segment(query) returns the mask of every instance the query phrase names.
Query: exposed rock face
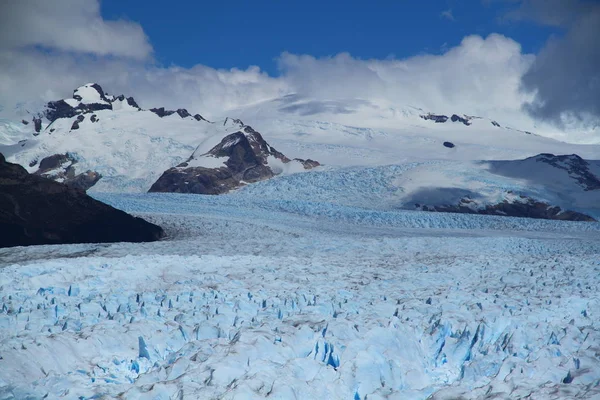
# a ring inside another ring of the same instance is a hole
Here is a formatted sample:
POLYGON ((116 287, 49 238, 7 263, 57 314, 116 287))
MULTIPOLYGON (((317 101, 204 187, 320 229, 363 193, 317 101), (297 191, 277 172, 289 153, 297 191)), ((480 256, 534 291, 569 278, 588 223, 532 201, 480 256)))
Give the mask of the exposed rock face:
POLYGON ((171 115, 175 113, 175 111, 169 110, 165 110, 164 106, 159 108, 153 108, 148 110, 154 113, 158 116, 162 118, 166 116, 167 116, 171 115))
POLYGON ((185 109, 179 109, 176 111, 178 115, 182 118, 191 117, 191 114, 185 109))
POLYGON ((450 118, 445 115, 439 115, 428 113, 428 114, 419 116, 425 120, 429 120, 433 121, 437 123, 446 123, 449 119, 453 122, 460 122, 467 126, 471 125, 471 120, 474 117, 464 116, 460 116, 454 113, 450 118))
POLYGON ((113 101, 112 102, 119 100, 120 101, 126 101, 128 105, 139 110, 141 110, 141 109, 133 97, 127 97, 127 98, 122 94, 120 95, 115 97, 113 101))
POLYGON ((34 174, 63 183, 70 187, 84 191, 86 191, 98 182, 102 176, 99 173, 89 170, 83 173, 77 174, 75 166, 77 159, 68 153, 66 154, 56 154, 42 159, 37 170, 34 174))
POLYGON ((595 219, 585 214, 573 211, 563 210, 560 207, 551 205, 525 196, 520 196, 520 201, 510 202, 506 200, 497 204, 487 205, 484 207, 471 207, 472 200, 468 198, 464 198, 456 205, 426 206, 428 205, 416 205, 418 209, 425 211, 429 211, 491 215, 519 217, 541 219, 579 221, 594 222, 595 219))
MULTIPOLYGON (((113 110, 121 108, 123 103, 139 111, 142 110, 133 97, 126 97, 122 94, 117 96, 110 96, 104 92, 101 86, 96 83, 89 83, 80 87, 75 90, 71 99, 64 99, 53 101, 47 103, 43 112, 33 117, 34 127, 36 136, 43 130, 50 128, 50 132, 52 132, 52 123, 57 120, 63 118, 83 117, 83 115, 103 110, 113 110)), ((208 121, 199 114, 192 115, 185 109, 167 110, 163 107, 158 108, 153 108, 149 110, 162 118, 176 113, 182 118, 193 118, 197 121, 208 121)), ((73 122, 71 130, 78 130, 83 119, 78 118, 78 120, 73 122)), ((95 114, 90 117, 90 122, 95 123, 100 119, 95 114)), ((27 125, 28 121, 23 120, 22 122, 27 125)))
POLYGON ((456 121, 463 123, 463 124, 468 126, 471 125, 471 121, 470 123, 471 118, 466 116, 462 117, 459 116, 455 114, 454 113, 451 117, 451 121, 454 122, 458 122, 456 121))
POLYGON ((570 177, 575 180, 583 187, 585 191, 600 189, 600 178, 592 173, 589 168, 590 166, 588 162, 575 154, 569 155, 556 155, 543 153, 531 158, 538 162, 542 162, 563 170, 567 171, 570 177))
POLYGON ((5 162, 4 156, 0 154, 0 227, 0 247, 21 246, 40 244, 90 243, 103 242, 136 242, 155 241, 164 236, 163 229, 140 218, 134 217, 89 197, 83 192, 42 177, 28 174, 25 169, 18 165, 5 162))
POLYGON ((490 171, 496 174, 513 178, 530 180, 534 183, 542 183, 547 186, 560 185, 564 185, 570 180, 578 187, 582 188, 584 192, 600 190, 600 161, 596 160, 585 160, 575 154, 569 155, 556 155, 544 153, 522 160, 502 161, 498 160, 494 161, 487 161, 490 167, 490 171))
MULTIPOLYGON (((150 111, 154 113, 161 118, 172 115, 176 113, 182 118, 192 117, 192 116, 187 110, 188 109, 167 110, 163 107, 159 107, 161 108, 153 108, 148 111, 150 111)), ((195 119, 198 121, 204 120, 206 121, 203 117, 198 114, 197 114, 193 116, 194 120, 195 119)))
POLYGON ((251 183, 271 178, 277 174, 271 167, 269 161, 279 163, 283 165, 294 163, 305 169, 310 169, 320 165, 317 161, 299 159, 291 160, 268 144, 257 131, 239 121, 233 120, 234 124, 238 122, 243 126, 240 131, 227 135, 220 143, 205 154, 194 154, 185 162, 164 172, 162 176, 152 185, 149 192, 168 192, 210 194, 221 194, 242 186, 247 183, 251 183))
POLYGON ((445 123, 448 119, 448 117, 444 115, 437 115, 429 113, 429 114, 419 116, 423 119, 426 120, 431 120, 437 123, 445 123))
POLYGON ((41 131, 42 126, 42 122, 40 118, 33 118, 35 132, 38 133, 41 131))
POLYGON ((308 170, 309 169, 315 168, 321 165, 318 161, 307 159, 306 160, 298 158, 294 158, 294 161, 296 161, 302 164, 304 168, 308 170))
POLYGON ((70 118, 77 115, 78 111, 63 100, 59 100, 57 101, 53 101, 48 103, 44 114, 47 119, 52 122, 60 118, 70 118))

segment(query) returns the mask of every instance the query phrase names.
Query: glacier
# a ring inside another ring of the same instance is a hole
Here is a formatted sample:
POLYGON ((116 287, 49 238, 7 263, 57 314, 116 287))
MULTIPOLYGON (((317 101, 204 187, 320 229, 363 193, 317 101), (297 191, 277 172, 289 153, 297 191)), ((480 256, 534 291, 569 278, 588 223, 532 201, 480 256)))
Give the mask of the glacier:
MULTIPOLYGON (((279 178, 223 196, 93 193, 95 198, 164 226, 168 239, 159 242, 41 246, 0 249, 0 399, 47 398, 85 399, 118 397, 129 399, 234 398, 438 399, 593 398, 600 396, 599 322, 600 294, 600 224, 409 211, 389 207, 395 191, 376 179, 381 170, 360 171, 369 187, 332 170, 342 185, 303 194, 299 189, 286 196, 294 180, 319 179, 320 174, 307 173, 279 178)), ((410 165, 383 169, 394 174, 417 166, 410 165)))

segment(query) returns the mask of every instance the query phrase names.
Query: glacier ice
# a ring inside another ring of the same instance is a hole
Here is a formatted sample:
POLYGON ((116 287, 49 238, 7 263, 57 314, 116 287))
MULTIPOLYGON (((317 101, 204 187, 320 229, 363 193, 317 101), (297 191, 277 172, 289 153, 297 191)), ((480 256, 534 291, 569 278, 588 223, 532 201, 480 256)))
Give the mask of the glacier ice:
POLYGON ((223 197, 167 194, 95 194, 99 199, 162 224, 170 237, 153 244, 90 244, 0 249, 0 398, 52 397, 193 398, 397 398, 402 399, 487 398, 593 398, 600 395, 600 361, 595 354, 600 336, 597 312, 600 308, 600 225, 484 216, 437 214, 366 208, 356 204, 246 196, 242 193, 223 197))

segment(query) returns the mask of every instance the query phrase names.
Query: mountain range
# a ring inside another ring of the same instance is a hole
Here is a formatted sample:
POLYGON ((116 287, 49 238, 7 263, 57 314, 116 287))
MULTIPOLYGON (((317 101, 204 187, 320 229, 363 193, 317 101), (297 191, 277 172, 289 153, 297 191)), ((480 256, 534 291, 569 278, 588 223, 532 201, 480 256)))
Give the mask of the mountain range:
POLYGON ((72 97, 49 102, 39 109, 28 110, 21 121, 0 120, 0 150, 9 161, 20 164, 30 172, 90 192, 172 192, 206 194, 222 194, 237 190, 256 190, 258 195, 261 188, 292 187, 280 195, 317 199, 321 196, 343 203, 337 194, 351 188, 364 192, 370 207, 519 216, 552 219, 594 220, 600 217, 600 162, 594 160, 600 152, 600 146, 564 143, 514 126, 511 122, 466 115, 459 112, 439 113, 408 106, 398 107, 360 99, 317 101, 293 94, 231 111, 232 115, 209 119, 185 109, 170 110, 164 107, 142 109, 133 97, 109 95, 97 83, 89 83, 74 90, 72 97), (368 171, 377 171, 380 178, 341 183, 335 178, 352 171, 362 177, 368 171), (402 165, 402 172, 390 172, 393 165, 402 165), (273 183, 258 184, 275 177, 273 183))

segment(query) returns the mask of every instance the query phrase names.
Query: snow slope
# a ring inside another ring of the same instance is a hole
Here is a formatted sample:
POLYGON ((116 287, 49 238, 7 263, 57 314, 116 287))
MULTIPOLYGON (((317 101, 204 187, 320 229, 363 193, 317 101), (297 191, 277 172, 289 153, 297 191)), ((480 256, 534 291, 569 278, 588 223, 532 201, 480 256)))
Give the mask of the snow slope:
MULTIPOLYGON (((458 120, 439 123, 421 118, 430 112, 408 106, 403 107, 363 100, 338 100, 320 103, 293 96, 289 96, 231 111, 227 114, 214 119, 215 123, 176 113, 162 117, 151 111, 140 110, 123 100, 108 95, 113 108, 94 111, 98 122, 92 122, 89 114, 60 118, 53 122, 43 120, 43 130, 35 137, 32 123, 26 126, 14 121, 0 123, 0 148, 11 162, 17 162, 32 171, 36 169, 35 162, 54 154, 70 153, 78 159, 79 173, 90 169, 104 176, 91 190, 101 192, 145 192, 164 171, 188 159, 192 153, 204 154, 228 134, 238 130, 242 122, 229 116, 239 118, 262 134, 268 143, 291 158, 313 159, 330 166, 377 166, 429 160, 509 160, 526 158, 540 153, 577 154, 585 159, 596 159, 600 153, 600 145, 586 145, 568 144, 521 130, 518 122, 469 117, 468 126, 458 120), (449 148, 442 146, 447 140, 456 146, 449 148), (72 125, 83 116, 76 130, 72 125)), ((64 100, 68 105, 87 109, 108 106, 96 90, 89 84, 75 90, 73 98, 64 100)), ((214 160, 203 160, 212 166, 219 162, 214 160)), ((459 110, 451 110, 462 118, 459 110)))
POLYGON ((367 209, 324 202, 269 199, 268 191, 261 199, 242 193, 215 197, 167 194, 97 194, 98 198, 164 225, 170 239, 150 244, 43 246, 0 250, 0 301, 0 398, 92 398, 120 396, 125 399, 215 398, 449 399, 594 398, 600 395, 600 362, 596 356, 598 340, 600 224, 367 209))
MULTIPOLYGON (((469 196, 477 206, 499 203, 503 201, 517 201, 520 195, 531 197, 566 210, 578 211, 600 220, 600 190, 586 190, 564 171, 531 159, 525 160, 480 162, 476 161, 427 161, 375 167, 335 167, 303 174, 279 177, 242 188, 238 193, 244 197, 253 196, 288 201, 298 200, 387 211, 402 209, 415 210, 415 204, 426 205, 456 205, 464 196, 469 196)), ((599 161, 591 161, 592 169, 600 178, 599 161)))
POLYGON ((29 166, 32 161, 39 160, 50 155, 69 153, 78 160, 78 171, 94 170, 104 176, 93 189, 100 191, 117 191, 140 192, 146 191, 165 170, 186 160, 197 147, 220 141, 223 136, 240 128, 236 125, 198 121, 191 117, 183 118, 176 114, 161 118, 151 111, 142 111, 129 107, 124 107, 116 110, 105 110, 95 111, 98 121, 93 123, 89 117, 79 124, 79 129, 72 131, 71 126, 77 117, 58 119, 51 124, 52 134, 47 128, 38 136, 28 140, 26 149, 7 158, 26 167, 30 171, 36 171, 37 165, 29 166))
POLYGON ((461 110, 425 110, 407 105, 391 104, 372 99, 338 99, 319 102, 294 95, 284 97, 234 110, 229 112, 264 133, 276 148, 285 153, 301 150, 311 151, 314 158, 330 165, 383 165, 409 161, 440 159, 455 160, 507 160, 525 158, 541 153, 562 154, 577 154, 586 159, 597 159, 600 152, 600 145, 581 145, 566 143, 543 136, 547 132, 525 120, 514 120, 512 116, 497 115, 497 119, 470 117, 469 127, 459 121, 439 123, 421 118, 432 111, 449 116, 456 114, 462 118, 461 110), (456 145, 453 150, 441 146, 446 140, 456 145))

